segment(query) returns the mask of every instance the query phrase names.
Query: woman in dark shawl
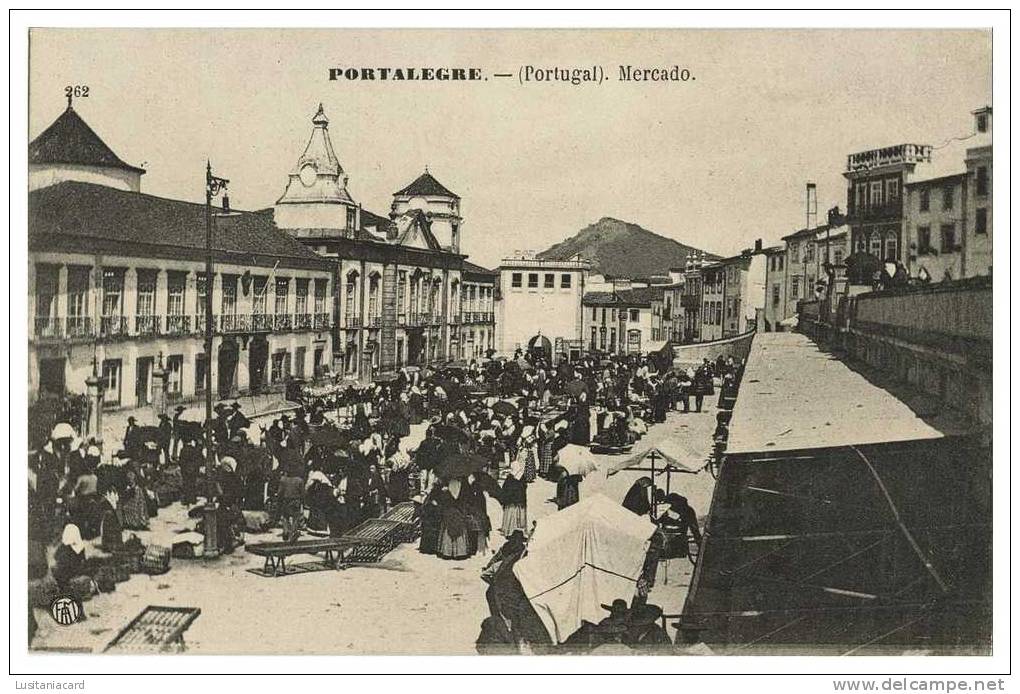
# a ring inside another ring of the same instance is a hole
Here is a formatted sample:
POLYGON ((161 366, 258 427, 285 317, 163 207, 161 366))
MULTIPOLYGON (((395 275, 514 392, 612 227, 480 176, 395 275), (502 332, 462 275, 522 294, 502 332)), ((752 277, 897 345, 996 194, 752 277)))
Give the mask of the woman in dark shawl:
POLYGON ((651 484, 651 479, 647 477, 640 477, 629 489, 622 503, 623 507, 635 514, 639 516, 648 516, 651 510, 651 504, 649 498, 649 488, 651 484))
POLYGON ((576 503, 580 500, 579 485, 582 478, 580 475, 571 474, 565 469, 557 465, 552 469, 558 476, 556 496, 556 502, 558 510, 564 509, 576 503))
POLYGON ((466 484, 459 479, 454 479, 449 482, 446 488, 441 490, 436 496, 436 502, 439 508, 441 521, 440 521, 439 544, 437 551, 438 556, 445 559, 461 560, 470 556, 468 527, 466 510, 467 506, 464 500, 466 484))

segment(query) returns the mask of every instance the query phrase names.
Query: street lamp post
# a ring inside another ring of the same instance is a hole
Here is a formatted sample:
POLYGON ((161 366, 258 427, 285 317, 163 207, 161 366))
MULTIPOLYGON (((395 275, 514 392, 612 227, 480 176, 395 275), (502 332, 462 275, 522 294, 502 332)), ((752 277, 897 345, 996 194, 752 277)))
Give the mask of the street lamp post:
MULTIPOLYGON (((225 189, 229 181, 212 175, 211 164, 207 159, 206 180, 206 203, 205 207, 206 235, 205 305, 205 328, 204 333, 206 408, 204 432, 206 453, 206 475, 210 474, 214 459, 212 439, 212 348, 214 331, 213 310, 213 254, 212 237, 213 217, 211 205, 212 199, 225 189)), ((224 208, 229 209, 229 198, 224 194, 224 208)))

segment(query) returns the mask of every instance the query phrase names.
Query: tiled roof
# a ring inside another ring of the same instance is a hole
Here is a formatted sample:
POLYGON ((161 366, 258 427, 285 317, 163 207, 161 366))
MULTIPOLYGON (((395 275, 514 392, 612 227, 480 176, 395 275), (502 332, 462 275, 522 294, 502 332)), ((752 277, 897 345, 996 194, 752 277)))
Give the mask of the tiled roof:
POLYGON ((144 169, 130 165, 120 159, 71 107, 68 107, 53 123, 29 144, 28 158, 29 164, 69 164, 120 168, 139 173, 145 173, 144 169))
MULTIPOLYGON (((71 250, 81 247, 111 248, 124 255, 158 254, 163 257, 194 257, 204 255, 206 232, 204 204, 163 198, 89 183, 68 181, 29 192, 29 246, 71 250)), ((240 212, 229 218, 217 220, 212 244, 218 256, 235 258, 240 262, 280 263, 282 267, 329 268, 330 264, 304 245, 276 228, 270 215, 248 212, 240 212)))
POLYGON ((439 182, 427 171, 426 171, 409 185, 393 194, 400 196, 439 196, 459 199, 460 197, 448 189, 439 182))
POLYGON ((494 276, 498 274, 496 271, 488 269, 465 260, 463 263, 463 271, 476 274, 481 274, 494 276))

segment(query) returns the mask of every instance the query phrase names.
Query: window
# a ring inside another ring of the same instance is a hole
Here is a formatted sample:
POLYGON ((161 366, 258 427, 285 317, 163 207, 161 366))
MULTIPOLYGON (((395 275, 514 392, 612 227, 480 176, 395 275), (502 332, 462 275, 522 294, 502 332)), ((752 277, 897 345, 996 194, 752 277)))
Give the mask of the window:
POLYGON ((805 245, 805 249, 804 262, 813 262, 815 253, 814 254, 815 249, 813 243, 809 241, 805 245))
POLYGON ((952 187, 946 186, 942 192, 942 208, 945 210, 952 210, 954 203, 953 199, 954 197, 954 191, 952 187))
POLYGON ((615 351, 616 345, 616 328, 612 328, 610 331, 610 345, 612 350, 615 351))
POLYGON ((864 183, 859 183, 856 187, 856 208, 863 208, 867 207, 867 185, 864 183))
POLYGON ((779 284, 774 284, 772 288, 772 301, 773 305, 779 305, 780 301, 781 288, 779 284))
POLYGON ((113 316, 120 316, 122 313, 122 302, 124 278, 124 269, 108 269, 103 271, 103 308, 102 315, 106 317, 113 316))
POLYGON ((511 287, 516 288, 522 288, 522 273, 512 273, 511 278, 511 287))
POLYGON ((869 245, 869 253, 878 258, 882 258, 882 238, 881 233, 875 232, 871 234, 869 245))
POLYGON ((611 308, 611 321, 615 323, 616 321, 617 323, 617 311, 614 307, 612 310, 611 308))
POLYGON ((563 273, 561 276, 561 281, 560 285, 562 289, 567 289, 571 288, 572 284, 572 278, 571 274, 567 273, 563 273))
POLYGON ((551 273, 546 273, 544 276, 543 288, 548 289, 555 288, 555 275, 551 273))
POLYGON ((800 277, 793 277, 791 283, 791 299, 798 299, 800 295, 800 277))
POLYGON ((898 198, 899 192, 899 179, 890 179, 886 181, 886 198, 888 202, 894 201, 898 198))
POLYGON ((629 318, 630 322, 639 322, 639 309, 629 309, 629 318))
POLYGON ((289 291, 289 286, 290 282, 289 278, 277 277, 275 285, 275 304, 274 309, 276 314, 280 315, 288 313, 289 291))
POLYGON ((121 400, 122 362, 120 359, 108 359, 103 361, 102 366, 102 381, 104 389, 103 401, 105 405, 116 406, 120 404, 121 400))
POLYGON ((941 235, 941 252, 952 252, 956 250, 955 229, 955 224, 943 224, 940 229, 941 235))
POLYGON ((68 300, 67 313, 69 318, 80 319, 89 315, 90 309, 88 298, 89 288, 89 278, 90 268, 83 266, 69 266, 68 271, 67 302, 68 300))
POLYGON ((345 312, 347 317, 354 317, 358 316, 360 312, 358 311, 356 301, 358 273, 353 271, 347 274, 345 290, 345 312))
POLYGON ((782 271, 784 267, 784 257, 779 255, 778 260, 778 271, 782 271))
POLYGON ((976 194, 979 196, 988 196, 988 176, 987 167, 981 166, 976 168, 976 194))
POLYGON ((597 341, 597 330, 594 326, 591 329, 591 348, 592 350, 596 349, 597 341))
POLYGON ((975 234, 987 234, 987 208, 977 208, 975 212, 976 213, 975 224, 975 234))
POLYGON ((977 130, 979 133, 983 133, 987 132, 987 114, 978 114, 976 121, 977 130))
POLYGON ((528 288, 538 288, 538 273, 528 273, 528 288))
POLYGON ((299 378, 305 377, 306 347, 298 347, 295 352, 294 367, 294 374, 299 378))
POLYGON ((871 207, 877 207, 882 205, 882 193, 883 185, 881 181, 872 181, 870 185, 870 203, 871 207))
POLYGON ((407 271, 400 271, 398 274, 398 279, 397 300, 398 314, 402 316, 406 314, 407 286, 407 271))
POLYGON ((923 212, 930 210, 930 191, 926 189, 922 189, 919 194, 919 210, 923 212))
POLYGON ((862 253, 866 251, 866 239, 865 234, 861 233, 856 236, 856 252, 862 253))
POLYGON ((272 356, 271 375, 271 383, 277 383, 282 382, 288 378, 290 374, 290 352, 283 350, 275 352, 272 356))
POLYGON ((346 221, 348 230, 355 230, 357 217, 356 216, 356 210, 349 206, 346 210, 346 221))
POLYGON ((607 312, 606 308, 602 308, 601 311, 601 323, 605 325, 606 321, 607 312))
POLYGON ((799 246, 799 242, 795 241, 791 241, 789 244, 789 250, 792 258, 797 258, 798 256, 799 246))
POLYGON ((309 279, 296 279, 296 289, 295 312, 297 314, 306 314, 308 310, 308 299, 309 279))
POLYGON ((36 264, 36 305, 35 314, 37 318, 56 319, 59 278, 59 266, 50 264, 36 264))
POLYGON ((205 354, 196 354, 195 359, 195 387, 194 389, 196 394, 204 393, 206 388, 206 374, 207 372, 205 354))
POLYGON ((917 229, 917 236, 918 254, 923 255, 931 253, 933 250, 931 243, 931 232, 929 226, 919 226, 917 229))
POLYGON ((185 311, 186 274, 182 272, 168 272, 167 301, 167 314, 175 316, 184 315, 185 311))
POLYGON ((183 355, 170 355, 167 359, 166 365, 167 379, 167 391, 169 395, 180 395, 182 391, 183 375, 183 355))
POLYGON ((836 248, 833 252, 832 261, 834 265, 838 265, 842 264, 843 258, 843 248, 836 248))
POLYGON ((895 233, 887 233, 885 240, 885 260, 891 260, 893 261, 897 259, 897 238, 895 233))
MULTIPOLYGON (((205 273, 198 273, 196 276, 196 315, 198 319, 196 326, 200 325, 204 319, 206 312, 206 294, 207 279, 205 273)), ((256 300, 258 298, 256 293, 256 300)), ((265 280, 263 279, 263 285, 265 280)))
POLYGON ((143 316, 152 316, 155 312, 156 274, 157 270, 148 270, 140 269, 136 271, 137 278, 136 311, 136 315, 143 316))
POLYGON ((237 275, 222 275, 221 306, 221 314, 228 316, 236 315, 237 301, 237 275))

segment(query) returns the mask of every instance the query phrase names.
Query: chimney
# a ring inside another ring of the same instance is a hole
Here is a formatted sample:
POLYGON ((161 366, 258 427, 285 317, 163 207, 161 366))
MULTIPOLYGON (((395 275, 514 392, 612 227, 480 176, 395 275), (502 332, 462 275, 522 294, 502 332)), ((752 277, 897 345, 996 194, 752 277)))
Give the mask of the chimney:
POLYGON ((759 253, 762 251, 763 247, 763 240, 760 238, 755 241, 754 250, 755 253, 759 253))

